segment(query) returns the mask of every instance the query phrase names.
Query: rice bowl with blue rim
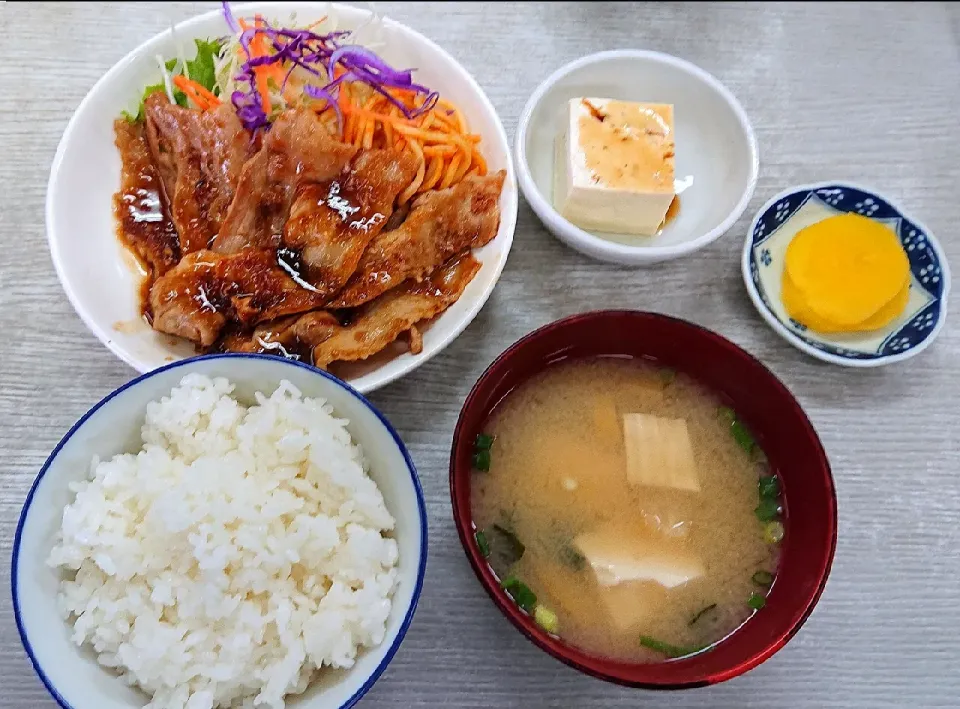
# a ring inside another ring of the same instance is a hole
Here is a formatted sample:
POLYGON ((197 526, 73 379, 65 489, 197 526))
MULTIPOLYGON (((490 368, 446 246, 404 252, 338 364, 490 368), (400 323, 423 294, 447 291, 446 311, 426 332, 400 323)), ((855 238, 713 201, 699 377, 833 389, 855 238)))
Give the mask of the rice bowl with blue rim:
POLYGON ((823 182, 789 189, 770 199, 758 212, 749 229, 742 255, 742 274, 749 295, 760 314, 784 339, 811 356, 831 363, 857 367, 873 367, 904 360, 920 353, 933 342, 945 322, 950 285, 950 271, 945 255, 933 234, 918 221, 872 190, 845 182, 823 182), (826 334, 815 332, 788 316, 781 300, 780 289, 786 247, 799 230, 830 216, 844 213, 859 214, 885 225, 896 234, 907 256, 911 276, 909 300, 903 314, 880 330, 851 334, 826 334))
MULTIPOLYGON (((306 693, 289 700, 290 707, 349 707, 369 689, 395 653, 412 618, 422 584, 426 557, 426 520, 422 494, 413 464, 395 432, 376 410, 356 392, 333 377, 299 363, 257 355, 224 355, 199 358, 173 364, 137 379, 105 398, 81 419, 55 449, 41 471, 26 501, 14 543, 13 592, 16 618, 24 645, 41 679, 59 703, 67 709, 141 707, 148 698, 97 665, 96 657, 87 649, 78 651, 63 620, 57 598, 64 577, 45 563, 55 543, 61 512, 73 499, 69 483, 84 479, 94 454, 103 459, 135 450, 141 434, 154 436, 139 428, 149 403, 168 393, 185 375, 225 376, 237 385, 237 399, 256 410, 254 391, 274 392, 281 379, 292 383, 279 396, 288 397, 299 388, 306 397, 322 396, 369 461, 370 474, 397 526, 389 535, 398 550, 397 580, 381 640, 360 651, 353 666, 340 669, 322 668, 312 679, 306 693)), ((207 468, 205 481, 195 477, 180 486, 196 502, 204 488, 219 490, 220 508, 233 494, 235 507, 240 496, 236 489, 239 478, 220 465, 216 476, 207 468), (232 486, 229 494, 221 487, 232 486)), ((210 707, 210 696, 202 695, 189 704, 167 698, 158 706, 210 707)), ((177 602, 188 602, 203 585, 181 589, 177 602)), ((150 631, 151 647, 159 645, 164 633, 150 631)), ((318 637, 338 638, 336 628, 327 627, 318 637)), ((216 455, 217 445, 215 435, 202 441, 216 455)), ((313 444, 330 453, 329 444, 314 435, 313 444)), ((365 584, 360 582, 353 607, 359 607, 365 584)), ((344 538, 334 551, 341 554, 352 542, 344 538)), ((256 564, 246 565, 241 573, 256 573, 256 564)), ((320 524, 323 515, 299 523, 320 524)), ((161 497, 169 494, 173 485, 155 493, 161 497)), ((269 407, 269 400, 260 396, 260 407, 269 407)), ((113 469, 113 488, 117 489, 117 468, 113 469)), ((206 508, 208 531, 212 511, 206 508)), ((103 633, 98 640, 109 641, 109 633, 103 633)), ((254 675, 256 662, 245 669, 254 675)), ((129 639, 130 629, 118 628, 129 639)), ((149 654, 141 647, 138 658, 149 654)), ((263 470, 281 470, 268 464, 263 470)), ((300 553, 311 549, 300 544, 300 553)), ((281 706, 275 700, 265 706, 281 706)), ((203 665, 200 656, 193 663, 203 665)))

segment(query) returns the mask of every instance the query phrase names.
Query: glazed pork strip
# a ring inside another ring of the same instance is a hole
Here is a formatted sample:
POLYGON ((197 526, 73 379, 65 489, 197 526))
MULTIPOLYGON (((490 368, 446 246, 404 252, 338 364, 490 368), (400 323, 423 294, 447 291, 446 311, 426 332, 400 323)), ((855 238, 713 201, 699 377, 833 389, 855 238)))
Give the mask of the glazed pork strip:
POLYGON ((145 110, 148 141, 162 177, 173 220, 179 234, 180 248, 184 254, 207 248, 217 234, 233 200, 242 168, 253 151, 250 134, 244 129, 231 106, 227 103, 211 111, 194 110, 171 104, 163 92, 156 92, 146 99, 145 110))
POLYGON ((311 351, 314 345, 330 337, 343 327, 334 315, 326 311, 313 311, 304 314, 291 316, 259 325, 251 332, 231 332, 224 335, 214 348, 218 351, 225 352, 270 353, 293 359, 302 359, 309 362, 312 356, 311 351))
POLYGON ((247 328, 261 322, 318 308, 325 299, 301 280, 293 278, 279 265, 274 253, 248 249, 236 254, 220 254, 207 250, 195 252, 184 257, 181 262, 153 284, 150 295, 154 329, 188 339, 204 347, 212 346, 229 320, 247 328))
POLYGON ((468 252, 445 264, 428 278, 418 282, 411 280, 365 306, 348 326, 340 328, 314 347, 312 361, 315 367, 326 368, 331 362, 364 360, 385 348, 405 332, 411 332, 411 343, 418 351, 419 332, 414 329, 417 323, 435 317, 457 301, 480 267, 480 263, 468 252))
POLYGON ((133 250, 154 276, 161 275, 174 266, 180 259, 180 246, 176 229, 167 212, 159 172, 153 160, 147 143, 143 126, 119 118, 114 124, 115 140, 122 161, 120 190, 114 195, 114 212, 120 228, 120 235, 124 243, 133 250))
POLYGON ((456 301, 480 268, 480 264, 468 252, 453 259, 425 280, 418 282, 411 280, 362 308, 348 325, 341 325, 333 315, 325 311, 315 311, 258 326, 252 333, 235 333, 224 336, 217 348, 222 351, 269 353, 310 362, 324 369, 332 362, 363 360, 381 351, 407 331, 410 336, 410 349, 416 355, 422 348, 422 340, 416 324, 439 314, 456 301))
POLYGON ((417 171, 417 161, 411 154, 384 150, 364 150, 333 182, 300 184, 283 233, 283 246, 298 251, 309 281, 322 292, 332 295, 339 291, 355 271, 364 252, 371 240, 379 234, 392 214, 396 197, 410 183, 417 171))
POLYGON ((220 254, 235 253, 245 248, 269 249, 278 247, 297 186, 302 183, 330 181, 337 177, 356 155, 358 148, 335 140, 315 113, 306 109, 291 109, 280 114, 264 138, 262 147, 243 167, 235 196, 211 248, 220 254))
POLYGON ((500 218, 499 198, 505 177, 504 170, 488 176, 470 176, 451 188, 423 194, 414 202, 406 219, 396 230, 382 233, 372 241, 361 260, 357 271, 328 306, 332 309, 355 307, 368 302, 408 279, 422 279, 454 255, 472 247, 479 247, 491 241, 498 231, 500 218))

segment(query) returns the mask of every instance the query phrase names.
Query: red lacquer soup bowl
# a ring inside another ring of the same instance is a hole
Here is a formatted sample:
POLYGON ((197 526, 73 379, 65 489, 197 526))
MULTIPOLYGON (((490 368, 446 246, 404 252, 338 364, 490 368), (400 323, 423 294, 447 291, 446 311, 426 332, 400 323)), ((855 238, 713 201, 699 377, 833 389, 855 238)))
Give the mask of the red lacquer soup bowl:
POLYGON ((601 311, 572 316, 538 329, 508 348, 482 375, 465 402, 455 430, 451 454, 450 481, 455 523, 467 556, 479 580, 501 611, 535 644, 563 662, 593 676, 626 685, 654 689, 690 688, 721 682, 748 671, 772 656, 798 631, 812 611, 825 587, 836 545, 837 525, 835 490, 827 458, 814 428, 791 393, 762 363, 726 339, 691 323, 658 314, 630 311, 601 311), (547 368, 565 360, 604 356, 643 358, 690 375, 725 399, 751 431, 781 479, 785 531, 776 581, 764 606, 734 633, 708 651, 690 657, 653 663, 626 663, 588 654, 543 631, 502 589, 476 544, 470 504, 470 481, 474 440, 497 405, 518 385, 547 368))

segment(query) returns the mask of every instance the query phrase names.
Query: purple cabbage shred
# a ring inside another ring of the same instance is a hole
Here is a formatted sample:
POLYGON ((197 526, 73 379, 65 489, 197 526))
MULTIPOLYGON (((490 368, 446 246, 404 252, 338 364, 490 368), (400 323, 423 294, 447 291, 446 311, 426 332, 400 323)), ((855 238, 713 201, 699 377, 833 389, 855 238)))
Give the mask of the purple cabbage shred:
POLYGON ((322 68, 328 77, 333 78, 337 65, 345 72, 339 78, 330 80, 324 87, 306 86, 304 92, 314 99, 327 101, 336 113, 338 125, 342 125, 343 116, 337 101, 340 85, 345 81, 363 82, 385 97, 410 120, 434 108, 439 98, 439 93, 412 80, 413 69, 399 70, 393 68, 375 53, 365 47, 339 43, 351 33, 343 30, 321 35, 305 29, 301 30, 271 27, 268 22, 261 20, 257 27, 243 30, 233 15, 228 2, 223 1, 223 17, 232 33, 237 36, 247 57, 234 79, 245 88, 232 92, 231 100, 242 123, 251 132, 269 128, 269 118, 264 111, 256 83, 255 68, 285 62, 290 64, 282 84, 282 91, 294 69, 298 66, 319 77, 322 68), (419 108, 411 110, 388 93, 387 88, 405 89, 424 98, 419 108), (263 35, 274 50, 272 54, 261 57, 251 57, 250 42, 258 35, 263 35))

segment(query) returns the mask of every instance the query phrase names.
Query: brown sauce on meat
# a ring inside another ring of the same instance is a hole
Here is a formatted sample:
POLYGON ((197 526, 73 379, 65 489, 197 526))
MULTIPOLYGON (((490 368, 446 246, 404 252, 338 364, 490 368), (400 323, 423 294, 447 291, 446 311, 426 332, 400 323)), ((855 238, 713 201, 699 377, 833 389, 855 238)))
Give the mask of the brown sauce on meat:
POLYGON ((306 270, 302 260, 301 249, 283 246, 276 250, 276 257, 278 265, 291 276, 302 280, 306 280, 306 270))
MULTIPOLYGON (((216 195, 208 174, 199 169, 192 196, 199 209, 182 211, 180 186, 171 206, 172 156, 147 125, 118 120, 114 123, 115 140, 122 162, 121 183, 113 202, 119 240, 142 268, 140 303, 142 317, 154 329, 195 343, 199 352, 260 352, 313 364, 318 344, 338 336, 335 351, 360 361, 391 345, 393 339, 409 331, 409 350, 418 353, 423 341, 409 313, 387 299, 387 311, 368 323, 371 310, 363 303, 342 303, 340 308, 330 301, 352 274, 369 244, 381 231, 399 228, 408 216, 410 202, 397 209, 394 203, 397 189, 408 181, 416 165, 397 164, 384 150, 363 154, 348 175, 339 170, 356 154, 356 148, 329 141, 330 146, 317 145, 314 168, 305 175, 299 164, 291 174, 272 175, 279 167, 266 162, 267 153, 257 153, 245 162, 244 173, 265 178, 243 193, 232 194, 232 204, 245 206, 236 230, 220 229, 219 236, 234 234, 252 238, 237 248, 218 248, 221 241, 191 246, 189 232, 205 231, 199 221, 212 210, 216 195), (291 198, 301 182, 316 193, 304 201, 307 237, 326 235, 329 239, 286 239, 291 198), (389 338, 375 332, 399 308, 403 330, 391 320, 389 338), (329 286, 316 271, 330 266, 343 271, 329 286)), ((495 209, 504 175, 498 174, 495 193, 484 184, 473 186, 471 177, 454 200, 447 196, 427 216, 442 223, 418 241, 410 237, 410 250, 464 249, 485 244, 495 234, 499 213, 470 231, 471 240, 458 247, 432 243, 445 237, 450 225, 495 209)), ((448 302, 444 285, 429 278, 440 263, 415 263, 408 274, 401 259, 395 285, 412 277, 419 282, 408 294, 445 301, 439 305, 417 297, 407 306, 425 309, 420 320, 430 319, 459 297, 461 286, 448 302)), ((318 354, 316 366, 325 367, 336 362, 329 352, 318 354)), ((179 169, 193 166, 181 159, 179 169)), ((285 150, 299 159, 297 150, 285 150)))
POLYGON ((151 158, 142 127, 122 119, 115 122, 116 145, 122 159, 121 186, 113 200, 118 237, 123 245, 138 259, 147 274, 140 285, 140 303, 142 316, 152 325, 149 296, 150 288, 155 277, 161 275, 180 260, 179 238, 163 194, 159 173, 151 158))
POLYGON ((261 353, 268 354, 302 362, 306 364, 313 365, 313 345, 305 342, 296 336, 293 340, 285 345, 276 342, 276 346, 268 340, 264 340, 260 350, 261 353))

